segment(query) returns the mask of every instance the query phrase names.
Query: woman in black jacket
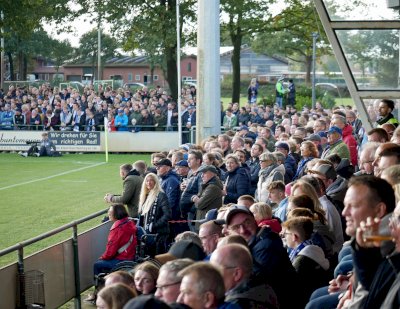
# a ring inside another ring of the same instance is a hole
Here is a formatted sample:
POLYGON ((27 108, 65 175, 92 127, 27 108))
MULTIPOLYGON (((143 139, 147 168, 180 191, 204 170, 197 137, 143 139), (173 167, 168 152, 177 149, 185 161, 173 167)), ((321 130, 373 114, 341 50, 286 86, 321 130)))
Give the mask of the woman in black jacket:
POLYGON ((157 234, 157 241, 154 249, 156 254, 166 253, 167 249, 167 245, 169 232, 169 224, 168 222, 171 218, 171 208, 170 208, 167 195, 163 192, 157 176, 153 173, 148 173, 143 182, 140 195, 139 208, 139 220, 140 224, 148 234, 157 234))
POLYGON ((250 194, 250 174, 245 168, 241 167, 240 162, 238 157, 230 153, 226 158, 225 162, 227 171, 224 184, 224 188, 223 192, 224 198, 224 204, 233 203, 237 203, 238 198, 242 195, 250 194))

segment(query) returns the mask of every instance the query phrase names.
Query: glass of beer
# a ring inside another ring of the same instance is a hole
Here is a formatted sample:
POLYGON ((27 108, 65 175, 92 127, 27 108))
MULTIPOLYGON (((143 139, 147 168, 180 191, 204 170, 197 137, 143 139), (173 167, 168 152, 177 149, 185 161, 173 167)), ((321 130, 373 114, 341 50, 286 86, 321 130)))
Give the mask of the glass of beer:
POLYGON ((363 239, 365 242, 374 243, 377 245, 385 241, 392 241, 393 237, 390 232, 390 224, 392 224, 393 216, 386 216, 380 220, 379 224, 374 224, 365 230, 364 231, 363 235, 363 239))

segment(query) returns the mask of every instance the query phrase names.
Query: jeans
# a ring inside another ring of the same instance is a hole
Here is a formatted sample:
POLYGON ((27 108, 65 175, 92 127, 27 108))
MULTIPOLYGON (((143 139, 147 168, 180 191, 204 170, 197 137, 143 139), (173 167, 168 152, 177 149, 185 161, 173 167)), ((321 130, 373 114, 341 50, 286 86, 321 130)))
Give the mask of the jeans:
POLYGON ((110 260, 104 260, 98 259, 94 264, 93 268, 94 272, 94 276, 104 272, 108 272, 118 264, 121 260, 114 259, 110 260))

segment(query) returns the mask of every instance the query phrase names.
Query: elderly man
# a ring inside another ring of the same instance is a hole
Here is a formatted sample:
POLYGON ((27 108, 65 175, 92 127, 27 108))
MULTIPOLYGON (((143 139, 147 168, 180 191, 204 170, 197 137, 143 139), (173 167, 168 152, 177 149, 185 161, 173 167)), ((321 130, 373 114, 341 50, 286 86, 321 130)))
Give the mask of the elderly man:
POLYGON ((211 255, 216 248, 219 240, 223 235, 222 234, 222 227, 221 225, 216 223, 216 221, 212 220, 211 220, 200 225, 199 234, 200 239, 202 243, 203 248, 207 256, 205 260, 209 260, 211 256, 211 255))
POLYGON ((157 289, 154 296, 168 304, 174 303, 176 302, 180 292, 180 284, 182 280, 182 277, 178 275, 179 272, 190 265, 194 264, 193 260, 187 258, 179 259, 167 262, 166 264, 162 265, 160 269, 159 274, 157 281, 157 289))
MULTIPOLYGON (((172 168, 172 162, 168 159, 162 159, 156 163, 157 174, 161 180, 161 186, 163 190, 166 194, 168 198, 169 205, 172 211, 172 220, 181 220, 181 215, 179 207, 180 199, 180 182, 179 177, 172 168)), ((172 231, 172 236, 175 236, 180 233, 179 227, 178 230, 175 225, 172 231)))
MULTIPOLYGON (((196 209, 196 220, 202 220, 205 216, 208 211, 212 209, 219 209, 222 205, 222 196, 223 185, 218 176, 218 172, 214 165, 204 165, 199 169, 199 173, 201 176, 201 180, 202 182, 200 191, 197 195, 193 195, 191 199, 196 209)), ((196 229, 198 230, 200 224, 196 223, 196 229)))
POLYGON ((244 206, 240 206, 234 205, 229 208, 225 215, 226 229, 229 234, 238 235, 242 236, 248 243, 254 262, 253 269, 254 275, 271 286, 277 295, 280 304, 280 308, 301 308, 304 304, 301 298, 301 286, 299 286, 297 275, 289 259, 286 251, 283 246, 281 238, 268 227, 259 228, 252 212, 244 206), (287 290, 291 291, 293 297, 287 297, 287 290))
MULTIPOLYGON (((222 276, 218 269, 209 263, 205 262, 199 262, 185 268, 177 274, 183 278, 180 287, 180 293, 176 302, 184 304, 193 309, 215 309, 224 307, 224 281, 222 276)), ((240 308, 239 306, 235 306, 236 309, 240 308)))
POLYGON ((369 142, 365 144, 362 147, 359 160, 359 166, 360 170, 353 175, 358 176, 363 174, 367 174, 372 175, 374 174, 374 169, 373 164, 375 157, 375 153, 380 144, 376 142, 369 142))
POLYGON ((251 279, 253 264, 252 256, 248 249, 244 246, 239 244, 228 244, 220 246, 216 249, 211 258, 211 263, 217 267, 221 268, 224 277, 226 301, 229 303, 237 304, 242 308, 277 308, 279 307, 275 293, 268 284, 254 284, 251 279))
POLYGON ((327 133, 328 137, 328 145, 323 152, 321 156, 322 160, 328 157, 329 155, 333 154, 337 154, 342 158, 346 158, 350 160, 350 152, 348 146, 343 142, 342 137, 342 130, 336 126, 332 126, 327 133))
POLYGON ((384 169, 390 166, 395 165, 400 163, 400 146, 396 144, 392 143, 385 143, 380 145, 377 149, 375 153, 375 157, 373 163, 372 163, 374 167, 374 175, 378 177, 380 177, 381 174, 384 169))
POLYGON ((121 203, 127 205, 129 213, 129 216, 134 218, 138 217, 138 210, 139 198, 143 179, 137 171, 133 168, 131 164, 125 164, 120 166, 120 175, 123 181, 123 192, 119 195, 115 195, 108 192, 104 198, 107 203, 121 203))

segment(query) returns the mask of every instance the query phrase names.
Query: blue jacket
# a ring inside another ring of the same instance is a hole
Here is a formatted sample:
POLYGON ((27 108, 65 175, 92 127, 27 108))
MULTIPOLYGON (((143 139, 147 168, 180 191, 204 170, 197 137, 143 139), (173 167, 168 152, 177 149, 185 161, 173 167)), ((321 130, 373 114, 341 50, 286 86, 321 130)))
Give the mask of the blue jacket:
POLYGON ((250 194, 250 174, 246 169, 242 167, 238 167, 238 168, 231 172, 226 172, 226 179, 227 183, 226 188, 227 194, 224 199, 224 204, 233 203, 237 203, 238 198, 242 195, 250 194))
POLYGON ((258 230, 256 235, 249 241, 248 245, 254 261, 253 268, 254 275, 262 282, 269 284, 275 292, 278 298, 278 302, 280 303, 280 308, 304 308, 304 300, 301 299, 301 284, 299 284, 297 274, 290 260, 279 235, 271 230, 270 228, 265 226, 258 230), (287 297, 287 292, 291 290, 291 297, 287 297))
POLYGON ((284 163, 285 171, 285 184, 287 184, 291 182, 294 177, 294 176, 296 173, 297 168, 297 164, 295 158, 289 153, 286 158, 284 163))
MULTIPOLYGON (((194 204, 191 199, 193 196, 198 194, 200 190, 201 184, 201 178, 199 174, 198 173, 196 174, 192 173, 188 176, 188 180, 186 188, 182 193, 180 201, 180 209, 182 218, 186 219, 188 214, 194 205, 194 204)), ((195 209, 192 210, 195 212, 195 209)))
POLYGON ((180 219, 179 200, 180 202, 180 180, 178 175, 172 170, 171 170, 166 174, 162 176, 161 177, 161 186, 168 198, 169 204, 171 208, 172 214, 172 219, 175 220, 180 219))
POLYGON ((128 131, 128 116, 125 114, 124 114, 121 116, 118 114, 115 118, 114 122, 115 126, 116 127, 118 131, 128 131))
POLYGON ((251 185, 250 188, 250 194, 253 195, 254 195, 255 191, 256 191, 259 178, 260 164, 259 158, 258 157, 254 160, 250 159, 247 161, 246 161, 248 168, 249 166, 250 174, 251 185))

